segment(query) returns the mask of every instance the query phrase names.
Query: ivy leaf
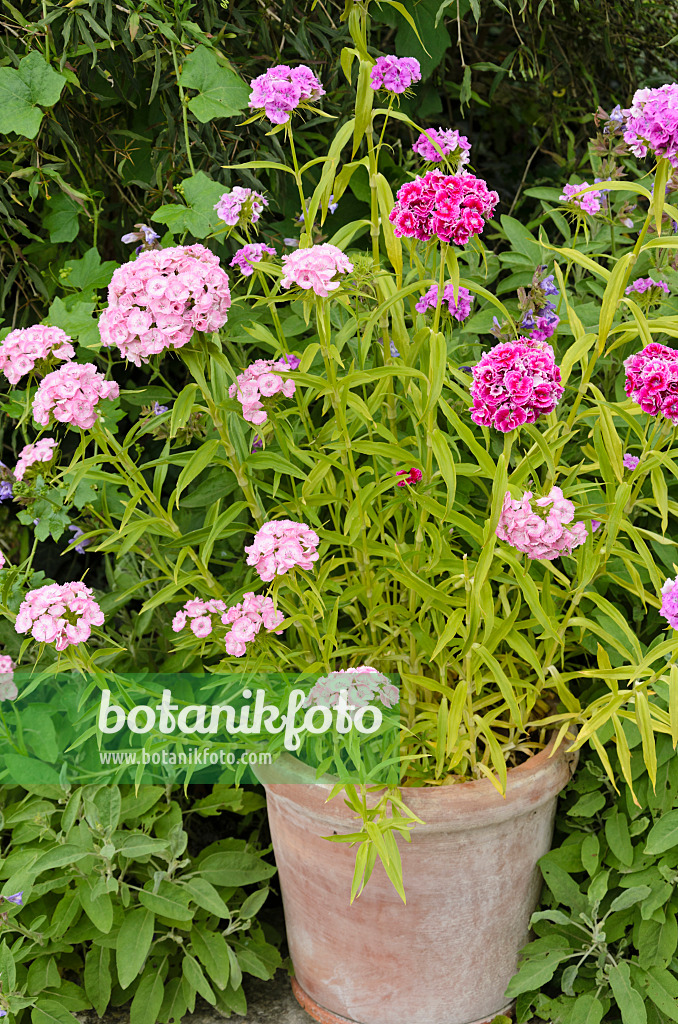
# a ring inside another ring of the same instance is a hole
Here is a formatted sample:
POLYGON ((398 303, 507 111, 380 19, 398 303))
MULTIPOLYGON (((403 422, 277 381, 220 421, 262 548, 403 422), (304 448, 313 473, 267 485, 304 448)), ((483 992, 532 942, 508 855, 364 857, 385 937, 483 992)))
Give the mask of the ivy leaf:
POLYGON ((225 190, 224 186, 212 180, 200 170, 198 173, 184 180, 180 186, 187 205, 172 204, 164 205, 152 215, 152 220, 166 224, 174 236, 186 231, 198 238, 204 238, 221 223, 214 209, 215 205, 225 190))
POLYGON ((64 76, 52 69, 37 50, 33 50, 20 61, 18 69, 7 67, 0 68, 0 133, 14 132, 32 140, 37 134, 44 114, 40 107, 51 107, 58 101, 66 80, 64 76))
POLYGON ((80 301, 80 296, 76 295, 63 299, 56 297, 52 303, 48 312, 47 321, 50 325, 60 327, 83 348, 92 349, 98 349, 101 344, 98 323, 93 317, 95 306, 94 302, 80 301))
POLYGON ((46 202, 43 217, 43 224, 49 233, 50 242, 71 242, 77 237, 79 230, 78 214, 80 209, 79 205, 72 199, 62 193, 55 194, 46 202))
POLYGON ((67 276, 66 283, 82 291, 87 291, 108 286, 113 273, 118 266, 117 262, 111 261, 101 262, 101 258, 96 248, 90 248, 81 259, 67 261, 64 266, 67 276))
POLYGON ((198 95, 189 100, 188 107, 199 122, 204 123, 217 118, 231 117, 244 110, 249 99, 250 89, 237 73, 229 67, 219 63, 215 52, 208 47, 200 45, 185 59, 179 78, 181 87, 198 90, 198 95))

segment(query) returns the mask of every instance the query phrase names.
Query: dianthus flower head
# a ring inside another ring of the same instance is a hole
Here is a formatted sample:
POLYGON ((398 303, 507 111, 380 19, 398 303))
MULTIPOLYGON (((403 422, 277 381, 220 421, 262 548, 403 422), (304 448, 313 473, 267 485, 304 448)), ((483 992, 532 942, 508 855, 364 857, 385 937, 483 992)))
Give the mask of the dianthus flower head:
POLYGON ((641 407, 642 411, 651 415, 663 415, 674 423, 678 423, 678 351, 653 341, 639 352, 627 358, 624 365, 626 373, 625 388, 626 394, 641 407))
MULTIPOLYGON (((15 666, 11 657, 3 654, 0 658, 0 701, 5 700, 15 700, 18 695, 18 690, 14 680, 14 674, 15 666)), ((18 902, 11 897, 4 897, 11 902, 18 902)), ((21 905, 20 899, 18 904, 21 905)))
POLYGON ((413 467, 408 470, 401 470, 396 473, 397 476, 405 476, 407 479, 397 482, 397 486, 403 487, 407 484, 414 486, 422 480, 423 476, 422 471, 415 467, 413 467))
POLYGON ((63 651, 69 646, 75 646, 91 637, 91 626, 101 626, 105 618, 90 588, 80 581, 62 585, 50 584, 29 592, 19 608, 15 624, 16 633, 29 633, 38 642, 54 644, 57 651, 63 651))
POLYGON ((100 400, 117 398, 119 394, 118 384, 108 380, 99 372, 94 364, 69 363, 50 373, 41 381, 33 401, 33 415, 37 423, 46 427, 52 419, 88 430, 94 425, 96 418, 96 406, 100 400))
POLYGON ((239 186, 235 186, 231 191, 222 195, 214 207, 219 218, 229 226, 234 227, 246 228, 258 221, 264 208, 268 206, 268 201, 262 194, 251 189, 239 186))
POLYGON ((26 328, 19 328, 12 331, 0 342, 0 369, 11 384, 16 385, 24 375, 33 370, 37 364, 42 364, 73 359, 75 355, 72 339, 60 328, 41 325, 36 325, 26 328))
POLYGON ((498 344, 482 356, 480 362, 472 368, 473 378, 470 389, 472 399, 471 418, 480 425, 492 426, 503 432, 508 432, 526 423, 533 423, 539 416, 547 415, 554 410, 563 394, 560 370, 556 364, 553 348, 546 343, 520 337, 517 341, 498 344))
POLYGON ((663 281, 658 281, 648 277, 646 278, 639 278, 633 281, 625 290, 625 295, 630 295, 634 293, 639 294, 650 292, 654 289, 662 290, 666 295, 670 295, 670 289, 667 283, 663 281))
POLYGON ((296 566, 310 571, 318 557, 317 547, 319 539, 316 533, 305 524, 289 520, 275 520, 264 524, 256 533, 252 545, 245 547, 248 565, 255 567, 257 573, 264 582, 270 582, 277 575, 282 575, 296 566))
POLYGON ((298 357, 286 355, 277 360, 258 360, 251 364, 237 377, 236 382, 229 387, 229 397, 238 399, 242 406, 244 419, 256 425, 260 425, 267 421, 267 413, 262 400, 281 394, 288 399, 296 392, 296 383, 291 379, 279 375, 299 367, 298 357))
POLYGON ((583 522, 574 523, 575 508, 574 503, 564 498, 562 490, 558 487, 553 487, 548 495, 536 499, 530 491, 525 492, 521 499, 513 499, 510 492, 506 492, 496 532, 497 536, 531 559, 554 559, 565 554, 569 554, 586 540, 588 533, 586 526, 583 522))
POLYGON ((283 274, 280 287, 289 288, 295 284, 305 290, 311 290, 320 297, 326 297, 340 286, 340 282, 333 279, 339 274, 350 272, 355 268, 346 255, 337 247, 329 243, 325 243, 298 250, 282 256, 283 274))
POLYGON ((640 458, 629 453, 625 453, 623 457, 623 466, 627 469, 634 471, 640 463, 640 458))
POLYGON ((242 602, 228 608, 221 617, 222 623, 231 627, 225 638, 226 651, 230 656, 240 657, 246 653, 247 644, 253 641, 262 628, 268 632, 273 632, 279 635, 284 632, 279 627, 284 620, 284 615, 276 609, 272 598, 248 592, 244 594, 242 602))
MULTIPOLYGON (((459 286, 458 291, 458 303, 454 298, 454 286, 452 282, 448 282, 444 287, 443 291, 442 310, 446 308, 455 319, 462 323, 469 316, 474 298, 466 288, 459 286)), ((438 300, 438 285, 434 284, 419 300, 415 307, 418 312, 423 314, 430 309, 435 310, 438 300)))
POLYGON ((471 146, 466 136, 462 136, 457 130, 440 128, 438 129, 431 128, 421 133, 412 147, 413 151, 427 161, 438 163, 448 157, 452 162, 456 162, 457 171, 469 162, 471 146))
POLYGON ((14 672, 15 666, 11 657, 7 655, 2 655, 0 658, 0 675, 10 675, 14 672))
POLYGON ((213 618, 220 615, 226 611, 226 605, 224 601, 217 599, 203 600, 197 598, 188 600, 181 609, 174 616, 172 626, 173 632, 179 632, 188 624, 195 636, 202 639, 211 634, 214 625, 213 618))
POLYGON ((371 71, 370 83, 373 90, 383 89, 394 94, 402 94, 412 85, 421 80, 421 70, 419 61, 411 57, 404 57, 400 58, 393 55, 379 56, 371 71))
POLYGON ((307 696, 302 706, 307 708, 313 706, 333 708, 338 705, 342 692, 346 694, 346 704, 353 710, 366 707, 378 700, 389 709, 399 702, 400 696, 398 688, 389 681, 388 677, 369 666, 360 666, 355 668, 334 670, 324 677, 319 678, 307 696))
POLYGON ((491 218, 499 199, 497 192, 489 191, 485 182, 470 174, 446 175, 438 170, 433 170, 402 185, 397 194, 394 206, 388 218, 394 224, 394 235, 414 238, 423 241, 429 241, 436 237, 443 243, 466 244, 472 236, 481 233, 485 225, 484 218, 491 218))
POLYGON ((667 158, 673 167, 678 167, 678 83, 669 83, 657 88, 638 89, 633 96, 631 107, 623 110, 624 126, 624 139, 634 154, 639 157, 645 156, 649 148, 657 158, 667 158))
POLYGON ((249 243, 237 250, 230 262, 230 266, 239 268, 243 276, 248 277, 253 274, 253 265, 262 261, 265 255, 276 255, 276 251, 273 247, 260 243, 249 243))
POLYGON ((588 187, 588 182, 582 182, 577 184, 569 183, 564 186, 563 191, 559 197, 560 201, 571 203, 580 210, 591 215, 595 215, 600 211, 602 203, 601 196, 605 190, 602 189, 588 192, 580 195, 581 190, 588 187))
POLYGON ((675 579, 668 579, 662 587, 662 604, 660 610, 660 615, 667 619, 670 626, 674 629, 678 629, 678 577, 675 579))
POLYGON ((24 447, 18 457, 17 463, 14 472, 15 479, 19 481, 23 480, 26 470, 34 464, 39 462, 43 463, 50 462, 54 456, 57 443, 55 439, 51 438, 43 438, 24 447))
POLYGON ((269 69, 263 74, 252 80, 249 104, 250 109, 263 111, 273 124, 283 124, 289 122, 292 111, 304 104, 315 101, 325 94, 325 90, 311 69, 304 65, 300 65, 294 68, 284 65, 279 65, 269 69))
POLYGON ((104 346, 117 346, 123 356, 138 366, 167 349, 178 349, 190 342, 194 331, 208 332, 217 330, 224 325, 231 302, 228 275, 220 266, 218 257, 201 244, 142 252, 133 262, 127 263, 115 270, 108 291, 108 307, 100 316, 99 327, 104 346))

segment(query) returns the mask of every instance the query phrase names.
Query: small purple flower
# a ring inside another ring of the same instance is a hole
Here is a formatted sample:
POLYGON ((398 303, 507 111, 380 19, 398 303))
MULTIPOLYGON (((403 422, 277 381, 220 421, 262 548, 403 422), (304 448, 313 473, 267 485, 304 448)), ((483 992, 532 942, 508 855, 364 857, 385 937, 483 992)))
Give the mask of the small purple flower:
POLYGON ((263 442, 261 438, 257 435, 255 435, 251 449, 251 452, 254 453, 258 450, 263 449, 263 442))
POLYGON ((11 481, 5 480, 0 480, 0 502, 14 498, 13 497, 13 485, 11 481))
POLYGON ((532 329, 535 325, 535 321, 534 316, 532 310, 527 310, 524 315, 520 323, 520 326, 526 329, 532 329))
POLYGON ((153 407, 153 411, 154 415, 158 416, 168 411, 169 411, 169 407, 160 404, 156 401, 153 407))
POLYGON ((626 453, 623 457, 623 464, 625 468, 634 471, 640 463, 640 458, 630 454, 626 453))
MULTIPOLYGON (((72 540, 76 540, 84 535, 84 531, 76 525, 69 525, 69 531, 75 534, 72 540)), ((85 549, 90 545, 91 541, 87 539, 75 546, 74 550, 80 554, 85 554, 85 549)))
POLYGON ((558 295, 559 293, 558 289, 555 284, 554 275, 549 275, 541 281, 540 286, 545 295, 558 295))
MULTIPOLYGON (((390 353, 393 358, 400 358, 400 354, 392 340, 390 342, 390 353)), ((383 338, 377 338, 378 342, 383 349, 383 338)))
POLYGON ((23 899, 22 901, 23 894, 23 890, 10 896, 5 896, 5 900, 19 906, 23 906, 23 899))
POLYGON ((291 370, 297 370, 300 364, 300 359, 296 355, 292 354, 286 354, 281 357, 288 365, 291 370))
POLYGON ((8 1016, 7 1015, 7 1011, 0 1009, 0 1017, 8 1016))
POLYGON ((285 246, 292 248, 299 248, 299 240, 292 238, 283 238, 283 242, 285 246))

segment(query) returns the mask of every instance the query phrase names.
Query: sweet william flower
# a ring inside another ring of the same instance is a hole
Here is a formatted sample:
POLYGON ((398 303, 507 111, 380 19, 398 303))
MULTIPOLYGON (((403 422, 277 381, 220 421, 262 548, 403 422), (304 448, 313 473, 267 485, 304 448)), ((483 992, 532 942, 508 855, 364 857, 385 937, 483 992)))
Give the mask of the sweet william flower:
POLYGON ((404 57, 400 58, 393 55, 386 55, 378 58, 370 74, 370 83, 373 90, 383 89, 394 94, 402 94, 415 83, 421 81, 421 70, 419 61, 411 57, 404 57))
POLYGON ((443 243, 466 244, 472 236, 481 233, 485 225, 485 218, 491 218, 499 199, 498 194, 488 189, 485 181, 470 174, 446 175, 436 169, 402 185, 397 194, 395 204, 389 215, 396 236, 411 237, 421 241, 429 241, 436 237, 443 243))
POLYGON ((406 479, 398 482, 396 486, 403 487, 407 484, 413 486, 422 480, 423 476, 422 471, 417 468, 413 467, 408 470, 399 471, 396 475, 399 476, 406 476, 406 479))
POLYGON ((268 69, 266 72, 252 80, 249 104, 250 109, 263 112, 272 124, 286 124, 290 119, 291 113, 302 104, 314 102, 325 94, 325 90, 317 77, 308 66, 302 65, 292 68, 286 65, 278 65, 268 69))
POLYGON ((649 149, 657 158, 667 158, 673 167, 678 167, 678 83, 669 83, 656 88, 639 89, 635 92, 631 106, 621 111, 622 122, 624 126, 624 139, 634 154, 639 157, 645 156, 649 149))
POLYGON ((437 163, 442 162, 446 156, 457 163, 457 171, 469 162, 471 146, 466 136, 462 136, 457 130, 439 128, 439 129, 430 128, 421 133, 412 147, 413 151, 426 160, 437 163))
POLYGON ((266 254, 276 256, 276 249, 262 243, 249 243, 237 250, 230 262, 230 267, 238 267, 244 277, 248 277, 252 275, 254 271, 253 264, 261 262, 266 254))
POLYGON ((243 656, 246 652, 248 643, 253 642, 262 629, 280 635, 284 631, 278 628, 284 620, 283 614, 276 609, 272 598, 248 592, 244 594, 242 602, 228 608, 221 618, 223 624, 231 627, 225 638, 225 647, 228 654, 237 657, 243 656))
POLYGON ((85 429, 90 429, 95 423, 97 414, 96 409, 100 400, 117 398, 119 394, 118 384, 108 380, 99 372, 94 364, 66 363, 63 367, 48 374, 41 382, 36 392, 33 402, 33 415, 37 423, 46 427, 52 419, 85 429))
POLYGON ((256 425, 260 425, 267 421, 268 415, 261 398, 269 398, 279 394, 289 398, 296 392, 296 384, 292 379, 281 376, 283 372, 299 368, 299 358, 293 355, 285 355, 277 360, 258 360, 251 364, 237 377, 236 382, 229 387, 229 396, 241 402, 244 419, 256 425))
POLYGON ((662 290, 666 295, 670 295, 670 287, 663 281, 657 281, 649 278, 639 278, 633 281, 625 290, 625 295, 630 295, 634 293, 643 294, 654 289, 662 290))
POLYGON ((195 636, 202 639, 211 634, 213 627, 213 618, 219 616, 226 611, 226 605, 224 601, 217 599, 202 600, 197 598, 187 601, 181 609, 174 616, 172 626, 173 632, 179 632, 188 624, 195 636))
POLYGON ((546 415, 555 409, 564 392, 559 368, 555 363, 554 351, 550 345, 522 337, 515 342, 499 343, 482 356, 480 362, 472 368, 473 377, 470 392, 472 398, 471 417, 474 422, 508 432, 526 423, 533 423, 540 415, 546 415))
POLYGON ((219 218, 225 222, 228 226, 245 228, 256 223, 259 219, 264 208, 268 206, 268 200, 260 193, 252 189, 239 186, 235 186, 231 191, 222 195, 214 207, 219 218))
POLYGON ((43 438, 35 442, 24 447, 20 453, 17 462, 14 472, 15 479, 19 481, 23 480, 26 470, 38 462, 45 463, 50 462, 54 456, 57 443, 55 439, 51 438, 43 438))
POLYGON ((668 579, 664 584, 661 591, 662 597, 662 604, 660 609, 660 613, 668 622, 672 628, 678 630, 678 577, 675 579, 668 579))
POLYGON ((305 699, 303 706, 307 708, 313 706, 336 707, 343 691, 346 695, 346 704, 354 709, 368 706, 378 700, 389 709, 399 702, 400 696, 398 688, 390 682, 388 678, 369 665, 354 668, 334 670, 325 677, 319 678, 305 699))
POLYGON ((635 402, 639 404, 643 412, 653 415, 663 415, 674 423, 678 423, 678 351, 654 341, 639 352, 627 358, 624 364, 626 373, 625 388, 626 394, 635 402))
POLYGON ((563 555, 571 554, 573 549, 585 542, 588 533, 584 522, 573 523, 575 511, 574 503, 565 498, 560 487, 553 487, 548 495, 536 499, 529 490, 523 494, 522 499, 513 499, 510 492, 506 492, 496 532, 497 536, 531 559, 543 559, 552 560, 563 555))
POLYGON ((16 632, 22 634, 28 633, 39 642, 54 644, 57 651, 63 651, 69 646, 75 646, 87 640, 91 634, 91 627, 103 625, 104 616, 90 588, 80 581, 62 585, 51 584, 29 592, 21 604, 15 623, 16 632))
POLYGON ((601 197, 604 190, 594 190, 580 195, 582 189, 589 187, 586 181, 577 184, 569 183, 564 186, 563 191, 559 198, 561 201, 571 203, 586 213, 593 215, 597 214, 600 210, 602 204, 601 197))
POLYGON ((640 462, 640 458, 629 453, 625 453, 623 457, 623 463, 624 467, 632 471, 636 469, 640 462))
POLYGON ((306 570, 313 569, 313 564, 318 558, 317 546, 319 542, 318 535, 305 524, 289 520, 274 520, 263 525, 256 533, 252 545, 245 547, 248 565, 253 566, 263 582, 270 582, 277 575, 281 575, 297 566, 306 570))
POLYGON ((291 253, 282 255, 283 273, 280 287, 289 288, 295 284, 304 290, 312 290, 318 297, 326 297, 340 286, 340 282, 335 280, 337 275, 353 271, 354 266, 345 254, 337 247, 327 242, 302 249, 297 249, 291 253))
MULTIPOLYGON (((442 309, 446 308, 453 317, 461 323, 469 317, 474 299, 467 289, 461 286, 458 289, 458 304, 454 298, 454 286, 452 282, 448 282, 444 287, 443 292, 442 309)), ((433 284, 414 306, 418 312, 424 314, 428 310, 436 310, 438 299, 438 285, 433 284)))
POLYGON ((28 373, 38 365, 47 361, 68 361, 74 358, 75 352, 72 339, 60 328, 41 325, 36 325, 26 328, 21 328, 11 331, 0 344, 0 369, 10 384, 15 385, 28 373))

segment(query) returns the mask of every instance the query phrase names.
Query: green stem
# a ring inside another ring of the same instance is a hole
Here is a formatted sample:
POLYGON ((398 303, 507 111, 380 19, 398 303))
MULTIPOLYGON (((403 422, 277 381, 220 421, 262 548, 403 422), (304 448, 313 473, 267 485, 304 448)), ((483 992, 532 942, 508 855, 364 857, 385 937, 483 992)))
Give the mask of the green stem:
POLYGON ((289 140, 294 172, 295 180, 297 184, 301 206, 301 212, 304 217, 304 232, 301 233, 300 244, 301 248, 307 247, 303 242, 305 233, 308 239, 308 246, 312 245, 312 225, 307 224, 308 212, 304 195, 302 178, 297 157, 293 134, 291 119, 287 122, 286 129, 286 133, 289 140))
POLYGON ((195 170, 192 158, 188 129, 187 108, 187 102, 184 91, 179 78, 179 70, 174 43, 170 42, 178 88, 182 110, 183 127, 186 152, 190 169, 192 175, 195 175, 195 170))

